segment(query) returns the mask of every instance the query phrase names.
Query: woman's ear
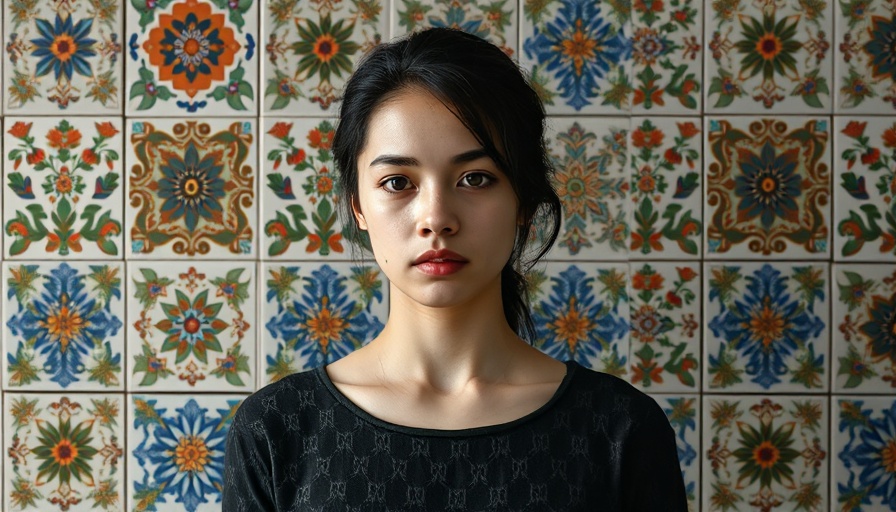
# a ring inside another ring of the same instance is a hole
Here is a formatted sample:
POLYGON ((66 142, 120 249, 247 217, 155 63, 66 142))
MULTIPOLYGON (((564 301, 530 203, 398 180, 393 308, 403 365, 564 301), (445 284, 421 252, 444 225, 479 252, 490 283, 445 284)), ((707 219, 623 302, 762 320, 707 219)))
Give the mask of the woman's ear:
POLYGON ((359 202, 357 196, 353 195, 351 198, 351 206, 354 217, 357 225, 360 230, 367 231, 367 225, 362 212, 361 211, 359 202))

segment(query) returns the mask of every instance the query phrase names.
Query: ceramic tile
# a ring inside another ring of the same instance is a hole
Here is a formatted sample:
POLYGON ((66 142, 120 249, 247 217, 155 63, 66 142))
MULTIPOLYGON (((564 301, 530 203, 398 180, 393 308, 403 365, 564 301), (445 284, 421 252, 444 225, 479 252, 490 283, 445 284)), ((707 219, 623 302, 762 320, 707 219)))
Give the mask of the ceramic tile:
POLYGON ((116 0, 101 0, 40 2, 33 0, 11 0, 3 2, 6 51, 3 61, 4 71, 4 106, 6 115, 79 114, 97 115, 102 113, 119 114, 122 109, 122 3, 116 0))
POLYGON ((685 258, 699 258, 701 254, 702 220, 702 169, 700 123, 699 117, 685 120, 680 118, 634 118, 630 134, 631 224, 630 259, 685 258))
POLYGON ((843 261, 879 261, 896 262, 896 155, 896 124, 892 117, 880 118, 869 117, 855 118, 838 117, 834 119, 835 134, 834 147, 835 162, 834 217, 837 227, 834 233, 834 258, 843 261))
POLYGON ((651 392, 691 392, 700 390, 700 318, 701 312, 700 277, 701 271, 699 263, 651 263, 631 264, 631 285, 630 344, 631 382, 643 390, 651 392))
POLYGON ((893 48, 896 31, 896 18, 892 2, 885 0, 840 0, 834 15, 837 50, 834 62, 835 82, 834 86, 835 112, 841 113, 896 115, 896 64, 893 59, 893 48))
POLYGON ((136 394, 128 396, 127 510, 133 511, 198 512, 217 512, 221 510, 224 464, 224 453, 226 437, 234 415, 245 395, 203 395, 200 399, 187 395, 154 395, 136 394))
POLYGON ((703 6, 701 0, 669 0, 668 4, 663 0, 634 0, 632 14, 632 85, 633 89, 632 110, 634 114, 697 114, 701 113, 702 69, 702 32, 701 27, 703 6))
POLYGON ((126 25, 128 60, 126 68, 128 104, 127 115, 176 115, 257 116, 258 72, 256 42, 259 28, 257 3, 252 0, 148 0, 126 2, 126 25))
POLYGON ((19 389, 57 391, 61 389, 105 391, 123 389, 122 369, 124 307, 122 299, 124 267, 122 262, 106 261, 102 262, 3 262, 3 349, 7 363, 3 384, 4 389, 19 389))
POLYGON ((512 0, 494 0, 477 2, 473 1, 460 2, 453 0, 395 0, 391 2, 391 35, 395 37, 431 27, 441 27, 456 28, 483 38, 502 48, 502 50, 513 58, 517 58, 519 33, 518 24, 518 3, 512 0))
POLYGON ((827 118, 763 118, 744 117, 723 119, 706 118, 704 219, 707 226, 705 256, 712 259, 753 259, 761 256, 779 259, 828 259, 830 252, 831 145, 827 118))
POLYGON ((169 262, 130 262, 128 266, 128 363, 129 389, 136 391, 179 391, 183 392, 212 391, 240 392, 254 391, 256 379, 256 284, 254 263, 204 262, 200 264, 169 262))
POLYGON ((702 510, 706 512, 725 511, 745 511, 798 510, 813 511, 834 510, 828 507, 829 455, 827 442, 829 429, 828 397, 786 396, 765 397, 761 396, 725 397, 707 395, 703 397, 702 510))
POLYGON ((630 111, 632 85, 630 77, 631 63, 631 3, 619 0, 545 0, 523 2, 521 33, 522 46, 519 58, 520 64, 531 72, 531 80, 544 102, 547 111, 552 114, 624 114, 630 111))
POLYGON ((732 262, 728 263, 705 263, 704 268, 704 389, 719 392, 825 392, 829 387, 829 307, 831 290, 828 280, 828 263, 792 263, 732 262))
POLYGON ((6 449, 4 510, 43 511, 57 510, 74 512, 97 511, 111 512, 123 510, 124 473, 122 460, 125 450, 123 394, 33 394, 7 393, 4 399, 3 437, 6 449))
MULTIPOLYGON (((555 168, 554 185, 562 204, 562 226, 556 241, 547 258, 554 260, 577 260, 582 259, 625 260, 628 254, 626 239, 629 227, 626 199, 629 188, 626 169, 627 151, 626 142, 629 120, 624 118, 581 118, 553 117, 548 119, 548 140, 550 157, 555 168)), ((536 225, 534 237, 539 241, 544 240, 543 226, 536 225)))
POLYGON ((651 395, 663 409, 676 434, 677 449, 688 498, 688 512, 696 512, 699 508, 700 486, 700 464, 697 459, 700 448, 700 396, 695 394, 677 395, 659 395, 653 394, 651 395))
POLYGON ((264 383, 273 382, 293 373, 321 366, 335 361, 367 343, 380 333, 388 316, 388 283, 384 275, 374 263, 353 264, 343 263, 326 264, 305 262, 263 263, 261 279, 265 296, 261 309, 265 332, 262 336, 264 363, 264 383))
POLYGON ((540 269, 534 270, 527 275, 532 313, 536 331, 533 345, 549 355, 561 361, 574 360, 586 367, 627 379, 629 346, 630 314, 628 284, 628 265, 624 263, 609 264, 583 263, 572 264, 548 263, 540 269))
POLYGON ((288 112, 293 115, 300 112, 312 115, 323 115, 340 95, 345 82, 359 59, 376 44, 388 39, 383 0, 360 0, 349 3, 326 1, 303 2, 299 0, 273 0, 262 2, 263 29, 266 58, 261 64, 265 81, 264 98, 264 112, 269 113, 288 112))
POLYGON ((833 3, 817 0, 788 0, 777 2, 741 2, 737 0, 708 0, 704 26, 706 45, 705 111, 713 113, 735 113, 750 114, 763 110, 771 114, 827 113, 832 110, 831 90, 833 86, 833 56, 831 51, 833 28, 833 3))
POLYGON ((896 400, 893 396, 881 397, 864 397, 836 396, 832 398, 831 440, 831 504, 839 510, 854 512, 888 512, 896 509, 896 478, 893 471, 894 452, 896 448, 896 400))
POLYGON ((276 119, 266 118, 260 153, 267 156, 261 164, 265 177, 261 194, 262 202, 262 256, 267 259, 324 258, 328 260, 348 260, 352 258, 350 243, 344 237, 344 232, 338 213, 340 198, 335 189, 337 175, 330 147, 334 133, 334 120, 318 118, 310 119, 276 119))
POLYGON ((255 257, 257 216, 255 177, 257 173, 255 121, 154 119, 150 121, 129 120, 126 148, 126 166, 130 171, 127 184, 126 228, 129 259, 203 256, 213 258, 235 258, 250 259, 255 257))
POLYGON ((896 390, 896 332, 894 327, 896 303, 896 265, 868 264, 836 264, 834 268, 832 296, 836 297, 833 303, 832 344, 832 359, 835 363, 834 392, 893 394, 896 390))
POLYGON ((122 241, 123 195, 121 188, 122 176, 120 155, 122 147, 121 122, 120 118, 18 118, 6 117, 5 122, 4 146, 7 150, 4 166, 5 199, 3 208, 5 255, 10 258, 51 258, 80 259, 120 257, 122 241))

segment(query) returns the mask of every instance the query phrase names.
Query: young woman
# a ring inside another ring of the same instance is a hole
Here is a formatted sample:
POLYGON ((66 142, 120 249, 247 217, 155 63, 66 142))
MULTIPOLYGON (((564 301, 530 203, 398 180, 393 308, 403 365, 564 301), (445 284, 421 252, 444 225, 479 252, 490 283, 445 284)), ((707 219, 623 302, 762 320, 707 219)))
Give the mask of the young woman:
POLYGON ((347 216, 354 227, 367 233, 376 261, 390 281, 390 316, 383 330, 370 344, 325 367, 288 377, 249 396, 237 413, 228 436, 224 482, 224 511, 388 510, 685 511, 687 506, 673 431, 657 403, 622 380, 547 357, 524 340, 534 332, 526 300, 524 272, 551 247, 559 226, 560 204, 550 185, 550 165, 544 144, 544 108, 516 65, 494 45, 459 31, 433 28, 372 50, 346 85, 333 147, 347 216), (551 233, 543 247, 527 248, 534 221, 551 233))

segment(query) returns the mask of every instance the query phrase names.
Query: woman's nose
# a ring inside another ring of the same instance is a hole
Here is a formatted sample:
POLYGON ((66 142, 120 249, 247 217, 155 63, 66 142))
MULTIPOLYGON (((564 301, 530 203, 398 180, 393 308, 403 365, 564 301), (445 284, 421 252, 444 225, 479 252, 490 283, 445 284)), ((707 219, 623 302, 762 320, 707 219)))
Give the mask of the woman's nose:
POLYGON ((439 235, 446 235, 455 234, 459 228, 459 219, 449 193, 432 188, 419 194, 417 230, 420 235, 425 236, 432 234, 439 235))

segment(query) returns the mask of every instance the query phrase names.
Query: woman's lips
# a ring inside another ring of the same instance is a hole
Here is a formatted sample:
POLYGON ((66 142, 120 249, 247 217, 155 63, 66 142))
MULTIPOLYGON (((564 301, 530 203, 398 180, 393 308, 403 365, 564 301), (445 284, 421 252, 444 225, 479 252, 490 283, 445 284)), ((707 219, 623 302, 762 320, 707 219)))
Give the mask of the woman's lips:
POLYGON ((437 276, 443 276, 452 274, 461 270, 468 262, 464 257, 452 251, 443 249, 441 250, 431 250, 422 254, 413 262, 413 266, 425 274, 437 276))

